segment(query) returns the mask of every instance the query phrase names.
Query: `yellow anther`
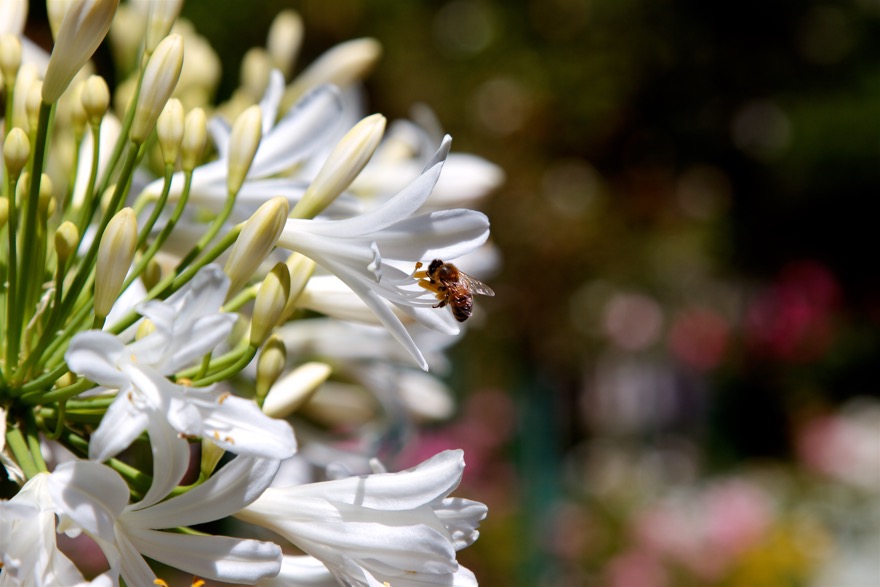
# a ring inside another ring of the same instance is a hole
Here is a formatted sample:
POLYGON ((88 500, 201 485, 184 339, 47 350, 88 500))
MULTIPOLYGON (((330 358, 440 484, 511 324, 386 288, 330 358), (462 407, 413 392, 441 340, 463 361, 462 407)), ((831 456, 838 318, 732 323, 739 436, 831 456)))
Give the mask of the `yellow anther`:
POLYGON ((223 404, 226 399, 232 395, 228 392, 224 392, 218 399, 218 404, 223 404))
POLYGON ((156 578, 153 582, 154 584, 159 586, 162 587, 169 587, 168 583, 162 579, 156 578))

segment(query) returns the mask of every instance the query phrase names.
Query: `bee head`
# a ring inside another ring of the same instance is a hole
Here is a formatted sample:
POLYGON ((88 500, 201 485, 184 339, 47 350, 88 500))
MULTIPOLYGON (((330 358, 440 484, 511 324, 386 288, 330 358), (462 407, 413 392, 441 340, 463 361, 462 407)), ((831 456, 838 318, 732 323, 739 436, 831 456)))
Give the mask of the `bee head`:
POLYGON ((436 273, 444 263, 439 259, 434 259, 428 267, 427 272, 428 275, 431 276, 435 275, 436 273))

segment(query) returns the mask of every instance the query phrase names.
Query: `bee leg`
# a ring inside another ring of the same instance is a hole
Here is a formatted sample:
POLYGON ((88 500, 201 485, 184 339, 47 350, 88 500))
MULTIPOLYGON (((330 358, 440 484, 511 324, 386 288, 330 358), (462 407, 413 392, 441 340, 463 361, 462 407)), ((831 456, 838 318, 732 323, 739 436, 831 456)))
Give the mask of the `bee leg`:
POLYGON ((432 306, 434 308, 441 308, 446 306, 447 305, 447 301, 444 297, 443 299, 441 299, 439 303, 432 306))

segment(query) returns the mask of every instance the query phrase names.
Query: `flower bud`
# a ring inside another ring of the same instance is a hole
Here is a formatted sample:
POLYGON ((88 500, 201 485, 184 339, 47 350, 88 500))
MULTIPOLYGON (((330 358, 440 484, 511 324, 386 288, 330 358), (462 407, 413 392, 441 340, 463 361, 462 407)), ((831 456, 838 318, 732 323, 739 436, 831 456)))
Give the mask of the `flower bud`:
POLYGON ((289 206, 285 197, 275 197, 262 204, 246 222, 231 249, 224 271, 230 279, 230 285, 227 296, 228 300, 248 281, 255 271, 272 250, 281 234, 287 218, 289 206))
POLYGON ((58 266, 63 267, 67 261, 75 252, 79 242, 79 232, 75 224, 70 221, 65 221, 57 229, 54 236, 54 242, 56 254, 58 258, 58 266))
POLYGON ((299 253, 292 253, 288 258, 286 262, 291 276, 291 284, 290 295, 281 320, 285 320, 291 316, 296 308, 297 301, 304 290, 316 267, 315 261, 299 253))
POLYGON ((10 177, 14 178, 18 178, 28 161, 30 154, 30 147, 29 140, 26 133, 21 128, 12 128, 8 134, 4 142, 3 153, 5 165, 10 177))
POLYGON ((381 114, 373 114, 360 121, 344 136, 329 155, 323 166, 291 213, 293 218, 312 218, 323 210, 350 185, 367 163, 380 142, 384 132, 386 120, 381 114))
POLYGON ((101 76, 95 75, 91 75, 86 81, 83 87, 81 98, 82 106, 91 124, 96 124, 100 122, 109 107, 110 99, 110 93, 106 82, 101 76))
POLYGON ((74 137, 78 140, 83 136, 88 119, 88 114, 83 106, 82 95, 86 85, 84 81, 77 81, 68 91, 64 93, 57 103, 56 112, 56 124, 59 123, 69 125, 74 137))
POLYGON ((246 177, 252 163, 262 137, 262 114, 259 106, 255 105, 248 108, 240 114, 233 125, 229 141, 227 187, 229 194, 237 194, 246 177))
POLYGON ((296 57, 300 49, 303 37, 303 24, 300 15, 292 10, 284 10, 276 16, 271 25, 268 33, 266 46, 274 68, 279 69, 286 78, 290 77, 296 57))
POLYGON ((284 418, 295 412, 312 397, 314 393, 327 379, 332 371, 330 366, 324 363, 316 362, 310 362, 302 365, 281 379, 273 386, 263 402, 262 409, 266 415, 276 418, 284 418))
POLYGON ((184 132, 184 112, 183 107, 180 101, 176 99, 170 99, 160 115, 157 124, 157 132, 159 143, 163 156, 164 163, 167 165, 174 165, 179 155, 181 142, 184 132))
POLYGON ((311 89, 324 84, 331 84, 344 88, 368 75, 378 61, 381 54, 381 44, 373 38, 362 38, 340 43, 323 54, 301 73, 285 91, 280 111, 284 112, 302 96, 311 89))
POLYGON ((8 222, 9 214, 9 202, 7 198, 2 198, 0 201, 0 230, 1 232, 8 222))
POLYGON ((135 212, 130 208, 123 208, 110 220, 100 242, 96 266, 94 309, 96 316, 101 319, 106 317, 120 293, 121 288, 133 260, 136 249, 137 237, 137 224, 135 212))
POLYGON ((264 279, 256 296, 251 323, 251 329, 249 341, 251 346, 259 347, 266 341, 282 316, 290 291, 290 276, 286 264, 278 262, 264 279))
POLYGON ((148 21, 145 40, 145 52, 148 56, 154 51, 162 39, 168 35, 174 23, 180 12, 182 5, 182 0, 159 0, 150 2, 149 7, 148 21))
POLYGON ((53 184, 50 178, 47 174, 41 174, 38 196, 38 209, 40 213, 48 217, 54 212, 53 184))
POLYGON ((161 265, 155 258, 151 258, 148 262, 141 276, 141 280, 146 290, 149 291, 153 289, 161 280, 163 274, 161 265))
POLYGON ((154 322, 147 318, 145 318, 139 322, 139 323, 135 333, 135 340, 140 340, 146 337, 155 332, 156 328, 154 322))
POLYGON ((172 34, 162 40, 156 48, 146 66, 130 133, 131 140, 138 144, 142 144, 150 135, 163 108, 173 92, 179 78, 183 62, 183 38, 177 34, 172 34))
POLYGON ((25 111, 29 129, 36 129, 38 124, 39 111, 42 102, 41 93, 43 82, 35 80, 28 89, 25 104, 25 111))
POLYGON ((279 378, 285 369, 287 356, 286 351, 286 347, 283 341, 277 334, 273 334, 269 338, 261 350, 257 361, 256 376, 256 395, 259 400, 265 398, 269 390, 279 378))
POLYGON ((0 37, 0 71, 6 84, 10 86, 13 84, 22 60, 22 49, 20 40, 15 36, 11 34, 5 34, 0 37))
POLYGON ((207 125, 205 113, 201 108, 195 108, 186 115, 184 122, 184 131, 181 143, 181 166, 184 171, 192 171, 199 163, 207 142, 207 125))
POLYGON ((264 49, 259 47, 253 47, 245 55, 242 61, 240 77, 242 81, 242 85, 248 95, 256 102, 264 94, 269 83, 270 76, 272 69, 272 63, 270 57, 264 49))
POLYGON ((118 4, 118 0, 75 0, 66 12, 55 37, 55 43, 47 68, 42 88, 42 101, 48 104, 56 102, 76 74, 92 56, 107 34, 118 4))

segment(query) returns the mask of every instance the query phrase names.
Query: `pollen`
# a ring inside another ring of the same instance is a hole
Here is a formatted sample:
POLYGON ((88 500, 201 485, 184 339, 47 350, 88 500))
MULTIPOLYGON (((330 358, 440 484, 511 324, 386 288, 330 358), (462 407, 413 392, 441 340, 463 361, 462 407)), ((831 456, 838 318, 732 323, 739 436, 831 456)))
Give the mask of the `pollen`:
POLYGON ((203 587, 205 584, 205 580, 202 579, 197 577, 194 577, 192 582, 191 587, 203 587))
POLYGON ((191 379, 187 378, 181 378, 176 381, 179 385, 187 387, 191 387, 193 386, 193 382, 191 379))
POLYGON ((223 403, 231 394, 228 392, 224 392, 218 399, 218 404, 223 404, 223 403))
POLYGON ((153 580, 154 584, 160 587, 169 587, 168 583, 160 578, 157 578, 153 580))

